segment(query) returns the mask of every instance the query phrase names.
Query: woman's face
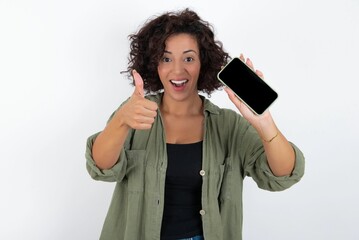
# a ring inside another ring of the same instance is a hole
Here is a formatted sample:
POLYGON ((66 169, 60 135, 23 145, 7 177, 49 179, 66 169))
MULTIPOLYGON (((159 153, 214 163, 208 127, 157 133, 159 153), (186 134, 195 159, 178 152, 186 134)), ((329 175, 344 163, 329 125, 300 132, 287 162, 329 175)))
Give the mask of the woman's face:
POLYGON ((198 44, 196 38, 189 34, 181 33, 170 36, 166 41, 166 45, 164 53, 158 65, 158 73, 161 81, 164 87, 165 94, 178 101, 182 101, 188 99, 189 97, 193 97, 193 94, 198 94, 197 85, 201 65, 198 44))

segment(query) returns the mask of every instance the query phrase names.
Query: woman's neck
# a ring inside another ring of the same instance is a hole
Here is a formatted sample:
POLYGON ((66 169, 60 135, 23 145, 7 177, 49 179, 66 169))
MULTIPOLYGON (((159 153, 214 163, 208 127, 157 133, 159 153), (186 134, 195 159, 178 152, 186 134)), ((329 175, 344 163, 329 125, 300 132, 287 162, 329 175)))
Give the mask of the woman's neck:
POLYGON ((165 114, 177 115, 179 116, 194 115, 203 114, 203 103, 201 98, 198 94, 193 96, 193 97, 184 101, 177 101, 173 99, 166 97, 166 95, 164 92, 160 108, 161 112, 165 114))

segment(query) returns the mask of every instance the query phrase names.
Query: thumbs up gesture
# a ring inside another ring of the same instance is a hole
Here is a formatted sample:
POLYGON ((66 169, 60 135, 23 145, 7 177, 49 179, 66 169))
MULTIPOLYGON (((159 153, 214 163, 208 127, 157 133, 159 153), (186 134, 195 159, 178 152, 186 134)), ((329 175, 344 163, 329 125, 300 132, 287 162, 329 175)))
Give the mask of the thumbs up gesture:
POLYGON ((139 73, 135 70, 133 70, 133 74, 135 85, 135 89, 131 97, 128 102, 123 105, 116 113, 115 117, 120 119, 122 123, 126 124, 129 127, 135 129, 142 130, 151 128, 155 118, 157 114, 158 107, 156 103, 149 100, 144 97, 144 85, 143 80, 139 73))
POLYGON ((143 80, 139 73, 135 70, 134 69, 132 73, 133 75, 135 86, 135 90, 133 94, 136 95, 136 94, 142 97, 144 97, 144 85, 143 80))

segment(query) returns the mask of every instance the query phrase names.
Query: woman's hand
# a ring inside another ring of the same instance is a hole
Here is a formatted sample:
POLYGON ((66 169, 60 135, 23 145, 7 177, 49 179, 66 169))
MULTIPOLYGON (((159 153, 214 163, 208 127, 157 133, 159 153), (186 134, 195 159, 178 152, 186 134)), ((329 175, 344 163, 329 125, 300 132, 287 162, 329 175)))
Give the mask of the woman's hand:
MULTIPOLYGON (((274 135, 275 136, 279 129, 276 128, 270 113, 267 109, 262 115, 257 115, 245 104, 236 96, 232 90, 226 87, 225 90, 227 93, 229 98, 234 104, 240 112, 244 118, 248 120, 251 124, 258 132, 263 140, 268 140, 272 139, 274 135)), ((263 74, 260 70, 255 70, 252 61, 248 58, 245 60, 244 56, 241 53, 240 58, 245 64, 252 69, 259 77, 263 78, 263 74)))
POLYGON ((135 85, 135 89, 131 97, 128 102, 123 105, 116 113, 114 117, 116 119, 121 123, 131 128, 140 130, 149 129, 151 128, 153 123, 156 116, 158 107, 156 103, 144 98, 144 90, 143 86, 144 86, 143 80, 139 73, 134 70, 133 74, 135 85))

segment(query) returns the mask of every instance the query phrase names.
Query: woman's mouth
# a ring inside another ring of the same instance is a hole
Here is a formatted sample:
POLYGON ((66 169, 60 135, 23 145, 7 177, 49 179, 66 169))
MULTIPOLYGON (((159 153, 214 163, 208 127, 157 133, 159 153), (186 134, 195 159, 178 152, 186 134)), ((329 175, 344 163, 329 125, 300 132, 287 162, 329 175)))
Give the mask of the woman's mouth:
POLYGON ((186 79, 182 80, 170 80, 171 84, 175 86, 176 87, 182 87, 189 81, 186 79))

